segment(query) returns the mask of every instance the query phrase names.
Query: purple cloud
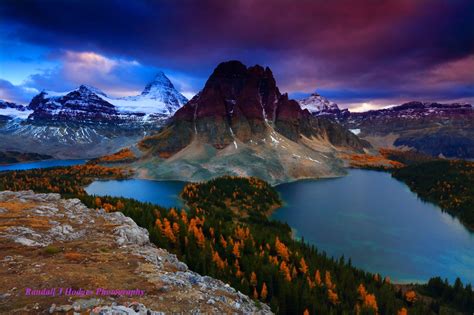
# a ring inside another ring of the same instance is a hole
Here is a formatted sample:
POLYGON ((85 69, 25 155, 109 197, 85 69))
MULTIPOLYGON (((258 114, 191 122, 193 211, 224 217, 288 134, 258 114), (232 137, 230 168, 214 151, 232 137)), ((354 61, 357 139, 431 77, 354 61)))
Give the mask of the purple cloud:
MULTIPOLYGON (((341 90, 339 99, 352 103, 359 99, 343 99, 343 92, 349 90, 382 91, 385 96, 379 100, 376 93, 363 100, 374 101, 408 100, 420 97, 441 97, 448 94, 451 99, 472 99, 469 89, 474 83, 472 76, 465 75, 463 69, 471 67, 474 54, 474 2, 467 0, 448 1, 438 0, 391 0, 379 1, 363 0, 356 3, 348 0, 330 1, 302 0, 294 3, 284 0, 266 1, 218 0, 190 1, 65 1, 51 0, 46 3, 37 1, 9 1, 0 3, 0 19, 11 38, 72 52, 90 52, 111 60, 135 60, 145 67, 169 69, 188 90, 198 91, 214 67, 223 60, 238 59, 249 65, 257 63, 272 67, 281 90, 291 92, 310 92, 314 90, 341 90)), ((105 70, 109 65, 106 60, 96 60, 105 70)), ((76 58, 75 63, 81 65, 86 61, 76 58)), ((107 81, 106 74, 101 79, 107 81)))

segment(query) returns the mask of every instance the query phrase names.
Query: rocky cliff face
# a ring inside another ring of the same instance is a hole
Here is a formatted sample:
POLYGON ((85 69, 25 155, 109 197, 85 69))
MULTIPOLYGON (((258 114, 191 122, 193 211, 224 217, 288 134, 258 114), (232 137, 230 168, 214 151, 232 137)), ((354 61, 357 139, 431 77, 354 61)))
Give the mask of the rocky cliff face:
POLYGON ((323 118, 313 117, 310 112, 301 108, 297 102, 280 93, 270 69, 259 66, 248 67, 237 61, 228 61, 220 64, 212 73, 201 92, 175 113, 170 122, 161 133, 144 139, 139 145, 149 158, 157 157, 166 159, 171 164, 166 174, 156 169, 154 177, 166 176, 184 178, 184 174, 173 166, 186 169, 186 177, 201 179, 223 174, 225 167, 232 174, 262 176, 266 168, 270 173, 262 177, 271 182, 301 177, 317 177, 340 173, 336 162, 330 161, 334 152, 338 150, 361 151, 370 146, 338 124, 323 118), (302 166, 306 163, 298 163, 298 158, 323 166, 312 165, 302 166), (201 166, 211 161, 213 165, 211 169, 201 166))
POLYGON ((0 192, 0 289, 0 312, 11 314, 63 313, 73 311, 90 314, 134 314, 138 311, 142 314, 183 313, 205 313, 270 314, 269 307, 261 304, 257 306, 251 299, 218 280, 197 274, 191 271, 173 255, 151 244, 146 230, 137 226, 131 219, 118 212, 108 214, 101 210, 88 209, 77 199, 63 200, 56 194, 36 194, 32 192, 7 192, 0 192), (55 296, 27 295, 28 289, 49 289, 56 288, 55 296), (100 288, 107 290, 122 290, 109 294, 105 291, 96 291, 100 288), (67 287, 73 289, 75 293, 66 294, 67 287))

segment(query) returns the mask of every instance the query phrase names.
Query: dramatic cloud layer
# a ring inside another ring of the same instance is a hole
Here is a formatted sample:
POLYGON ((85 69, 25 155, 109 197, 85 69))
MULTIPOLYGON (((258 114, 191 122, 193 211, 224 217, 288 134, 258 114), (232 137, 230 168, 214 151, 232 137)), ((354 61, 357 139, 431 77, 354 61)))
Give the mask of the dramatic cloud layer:
POLYGON ((95 85, 110 93, 120 95, 139 90, 157 69, 162 69, 174 79, 178 87, 189 94, 199 90, 216 64, 224 60, 237 59, 249 64, 270 65, 282 90, 294 95, 301 95, 316 90, 347 106, 380 106, 414 99, 447 101, 456 100, 473 101, 474 91, 474 2, 469 0, 390 0, 382 1, 364 0, 356 2, 347 0, 325 1, 306 0, 294 1, 287 0, 165 1, 50 1, 1 1, 0 6, 0 44, 12 47, 8 56, 0 54, 2 66, 22 62, 32 64, 31 73, 22 72, 25 76, 21 82, 11 69, 0 78, 31 88, 64 88, 81 83, 95 85), (26 46, 33 47, 31 55, 21 48, 26 46))

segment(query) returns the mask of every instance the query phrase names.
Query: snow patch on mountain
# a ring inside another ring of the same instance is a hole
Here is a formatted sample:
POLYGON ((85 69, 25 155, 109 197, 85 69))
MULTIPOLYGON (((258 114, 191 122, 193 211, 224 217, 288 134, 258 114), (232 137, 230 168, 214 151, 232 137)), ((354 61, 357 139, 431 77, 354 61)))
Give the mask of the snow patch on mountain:
POLYGON ((326 98, 317 93, 313 93, 308 97, 304 99, 297 100, 300 105, 302 109, 306 109, 312 113, 313 114, 330 111, 339 111, 339 106, 335 103, 330 101, 326 98))
POLYGON ((174 86, 167 76, 162 72, 160 71, 155 77, 153 81, 147 84, 141 95, 118 98, 113 98, 105 96, 100 96, 106 101, 116 106, 119 111, 124 112, 152 114, 161 114, 169 116, 173 115, 178 109, 189 100, 176 90, 174 86))
POLYGON ((22 110, 15 108, 0 108, 0 115, 4 116, 8 116, 14 119, 16 118, 19 119, 26 119, 33 111, 27 109, 23 110, 22 110))
POLYGON ((0 100, 0 116, 7 116, 13 119, 26 119, 33 111, 29 109, 28 108, 28 107, 10 102, 5 102, 7 101, 0 100))

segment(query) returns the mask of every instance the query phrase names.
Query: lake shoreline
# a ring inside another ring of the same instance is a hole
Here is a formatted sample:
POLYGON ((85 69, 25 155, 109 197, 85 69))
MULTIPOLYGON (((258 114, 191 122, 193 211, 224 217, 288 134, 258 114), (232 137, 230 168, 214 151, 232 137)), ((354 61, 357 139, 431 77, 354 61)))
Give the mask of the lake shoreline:
MULTIPOLYGON (((268 218, 288 223, 292 230, 294 240, 304 238, 306 243, 313 244, 320 250, 325 252, 331 257, 350 257, 357 267, 390 276, 395 284, 425 283, 429 277, 438 275, 453 281, 458 274, 464 282, 473 282, 474 275, 468 261, 471 254, 464 249, 472 248, 473 234, 455 218, 439 209, 435 204, 423 202, 405 183, 392 177, 389 172, 384 172, 356 169, 350 169, 347 176, 335 178, 305 179, 274 186, 278 193, 282 203, 273 205, 265 214, 268 218), (294 223, 294 219, 307 224, 307 228, 294 223), (427 233, 419 234, 421 228, 415 224, 421 224, 427 233), (394 273, 380 268, 385 264, 394 273), (364 259, 372 260, 372 265, 363 263, 364 259), (307 202, 301 205, 297 200, 307 202), (446 257, 441 260, 435 257, 446 257)), ((115 191, 117 196, 139 200, 169 207, 182 208, 184 203, 179 195, 186 182, 151 179, 140 179, 133 177, 126 180, 97 180, 106 186, 113 182, 126 187, 115 191), (142 197, 153 196, 154 200, 140 198, 140 193, 142 197), (143 180, 139 185, 130 181, 143 180)), ((91 195, 96 193, 88 191, 91 195)))

